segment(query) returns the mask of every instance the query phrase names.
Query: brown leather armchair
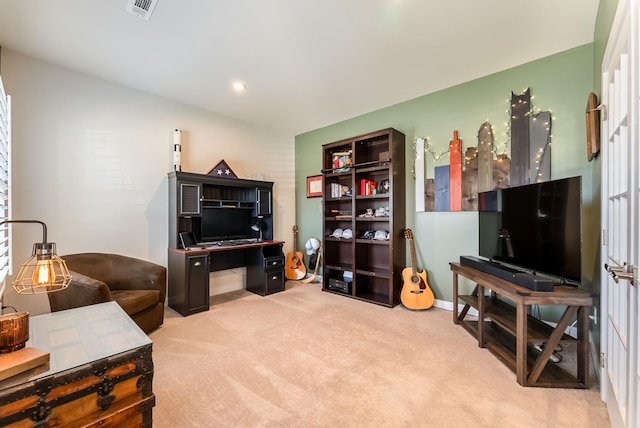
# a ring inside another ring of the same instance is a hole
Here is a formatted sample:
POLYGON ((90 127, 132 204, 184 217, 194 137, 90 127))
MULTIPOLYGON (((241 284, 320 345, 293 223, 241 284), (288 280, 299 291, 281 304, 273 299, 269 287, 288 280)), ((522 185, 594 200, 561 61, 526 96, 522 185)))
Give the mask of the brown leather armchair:
POLYGON ((166 267, 143 260, 115 254, 97 253, 81 253, 62 256, 72 274, 72 280, 68 288, 64 290, 48 294, 51 310, 53 312, 99 303, 115 300, 143 331, 149 333, 163 323, 166 291, 166 267))

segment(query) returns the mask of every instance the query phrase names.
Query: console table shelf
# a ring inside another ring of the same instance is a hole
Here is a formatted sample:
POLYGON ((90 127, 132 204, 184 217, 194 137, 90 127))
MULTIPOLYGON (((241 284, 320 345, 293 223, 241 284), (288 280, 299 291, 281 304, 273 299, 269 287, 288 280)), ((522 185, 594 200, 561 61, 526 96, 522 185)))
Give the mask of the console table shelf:
MULTIPOLYGON (((512 371, 516 373, 517 367, 517 363, 516 342, 514 336, 506 332, 494 323, 490 322, 485 322, 485 332, 489 333, 485 346, 491 352, 512 371)), ((535 383, 527 386, 565 388, 584 388, 584 385, 577 381, 576 377, 556 364, 546 364, 535 383)), ((527 346, 527 370, 531 371, 539 355, 531 346, 527 346)))
MULTIPOLYGON (((488 318, 500 328, 515 336, 517 331, 516 318, 516 308, 494 296, 484 296, 484 309, 486 317, 488 318)), ((553 326, 551 326, 529 315, 527 322, 527 341, 530 343, 536 343, 545 342, 554 330, 553 326)), ((459 295, 458 298, 476 310, 479 302, 477 295, 459 295)), ((560 341, 576 342, 576 339, 564 333, 560 341)), ((469 321, 460 320, 463 325, 469 321)))
POLYGON ((458 263, 450 263, 453 274, 453 322, 462 326, 478 340, 478 346, 487 348, 508 367, 515 372, 518 383, 524 386, 572 388, 586 388, 588 383, 589 364, 588 357, 589 344, 588 333, 588 310, 594 304, 595 295, 585 290, 564 286, 556 286, 552 292, 533 291, 477 269, 458 263), (572 342, 576 344, 576 375, 555 364, 549 364, 549 357, 559 342, 572 342), (529 315, 531 305, 554 305, 567 306, 555 328, 529 315), (471 295, 458 295, 458 274, 478 283, 471 295), (577 339, 564 333, 574 319, 576 320, 577 339), (478 319, 467 319, 468 312, 472 307, 478 311, 478 319), (541 352, 536 351, 532 346, 537 343, 545 343, 541 352), (458 313, 458 299, 465 303, 463 309, 458 313))

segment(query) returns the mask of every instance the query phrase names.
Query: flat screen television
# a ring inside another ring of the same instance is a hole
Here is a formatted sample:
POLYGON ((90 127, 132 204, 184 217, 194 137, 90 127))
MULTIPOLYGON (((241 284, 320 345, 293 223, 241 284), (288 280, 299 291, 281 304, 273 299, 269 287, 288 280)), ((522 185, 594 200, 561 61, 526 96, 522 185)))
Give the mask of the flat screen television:
POLYGON ((559 279, 561 283, 577 285, 581 282, 581 242, 582 208, 581 176, 568 178, 479 193, 479 255, 492 261, 513 265, 527 272, 545 274, 559 279))
POLYGON ((252 210, 243 208, 213 207, 203 207, 202 211, 201 226, 201 240, 205 242, 210 242, 237 239, 243 239, 252 237, 251 224, 251 218, 252 210))

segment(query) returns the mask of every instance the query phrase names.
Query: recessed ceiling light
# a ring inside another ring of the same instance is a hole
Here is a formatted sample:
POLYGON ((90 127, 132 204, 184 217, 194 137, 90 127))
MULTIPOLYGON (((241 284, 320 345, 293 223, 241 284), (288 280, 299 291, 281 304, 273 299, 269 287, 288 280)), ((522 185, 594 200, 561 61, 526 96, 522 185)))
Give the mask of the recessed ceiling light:
POLYGON ((232 84, 233 89, 239 92, 246 90, 246 84, 242 82, 238 81, 237 81, 232 84))

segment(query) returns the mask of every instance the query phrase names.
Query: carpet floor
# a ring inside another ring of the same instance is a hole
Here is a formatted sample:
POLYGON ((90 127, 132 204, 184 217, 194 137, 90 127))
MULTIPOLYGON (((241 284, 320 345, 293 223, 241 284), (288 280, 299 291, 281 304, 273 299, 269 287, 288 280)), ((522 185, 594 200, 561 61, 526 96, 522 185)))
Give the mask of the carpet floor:
POLYGON ((453 324, 451 312, 433 308, 426 311, 410 311, 399 305, 392 309, 320 291, 320 285, 288 282, 286 291, 263 297, 242 291, 213 301, 209 311, 184 317, 167 307, 164 325, 152 333, 156 406, 153 410, 154 427, 526 427, 610 427, 606 408, 595 385, 589 390, 530 388, 519 386, 513 373, 486 349, 479 348, 475 339, 461 327, 453 324))

